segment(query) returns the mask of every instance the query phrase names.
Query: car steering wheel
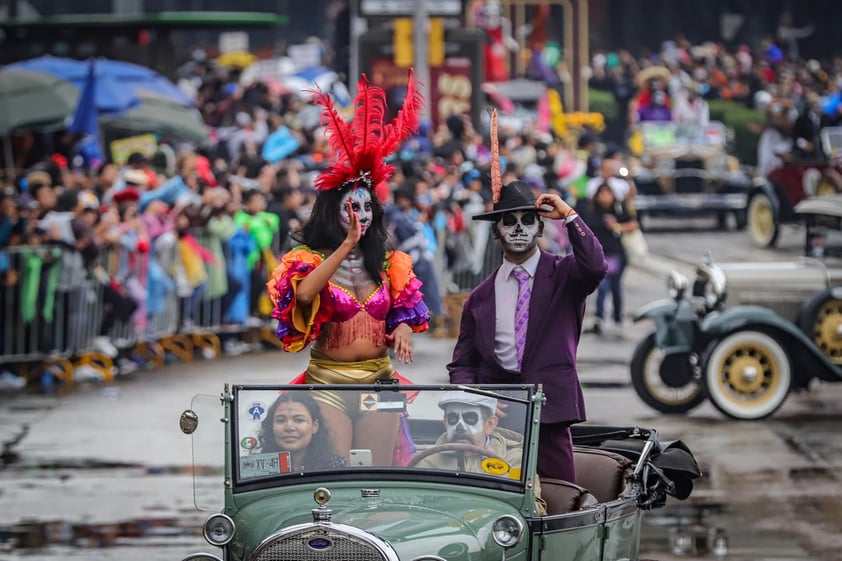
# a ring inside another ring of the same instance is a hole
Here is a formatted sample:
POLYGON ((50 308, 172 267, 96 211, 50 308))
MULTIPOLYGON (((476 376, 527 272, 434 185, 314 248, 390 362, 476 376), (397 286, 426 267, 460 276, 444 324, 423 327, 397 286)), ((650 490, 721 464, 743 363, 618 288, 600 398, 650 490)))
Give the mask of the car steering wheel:
POLYGON ((457 451, 468 452, 473 452, 485 457, 498 457, 485 448, 473 444, 463 443, 444 443, 446 444, 435 445, 419 453, 415 456, 407 463, 406 467, 409 468, 415 467, 421 460, 433 455, 445 452, 457 451))

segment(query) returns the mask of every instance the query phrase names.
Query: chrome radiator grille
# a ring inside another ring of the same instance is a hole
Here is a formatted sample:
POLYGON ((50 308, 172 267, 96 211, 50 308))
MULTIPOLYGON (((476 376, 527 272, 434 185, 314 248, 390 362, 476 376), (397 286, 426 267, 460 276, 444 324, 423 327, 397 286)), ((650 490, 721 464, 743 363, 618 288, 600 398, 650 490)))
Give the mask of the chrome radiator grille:
POLYGON ((327 560, 356 561, 390 561, 397 558, 382 553, 380 548, 374 543, 375 538, 369 539, 363 535, 357 536, 334 528, 314 527, 290 533, 285 533, 269 539, 258 547, 251 561, 323 561, 327 560), (311 542, 316 547, 311 547, 311 542))
POLYGON ((744 305, 753 305, 768 308, 789 321, 795 322, 802 306, 809 294, 787 294, 780 292, 774 293, 765 293, 747 294, 741 295, 739 304, 744 305))

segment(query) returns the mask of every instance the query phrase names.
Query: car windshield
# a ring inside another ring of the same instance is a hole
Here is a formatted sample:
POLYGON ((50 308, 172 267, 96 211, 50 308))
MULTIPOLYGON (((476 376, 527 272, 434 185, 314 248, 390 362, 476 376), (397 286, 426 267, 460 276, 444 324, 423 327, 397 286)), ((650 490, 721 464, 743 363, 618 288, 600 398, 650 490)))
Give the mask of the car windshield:
POLYGON ((519 484, 525 476, 523 467, 528 457, 533 393, 530 388, 484 386, 480 389, 452 386, 298 386, 242 386, 234 388, 232 406, 233 473, 235 487, 310 475, 335 478, 339 472, 347 473, 387 475, 394 478, 415 477, 422 473, 444 477, 474 477, 519 484))
POLYGON ((690 123, 678 124, 670 122, 655 121, 641 123, 644 144, 647 149, 672 147, 676 144, 684 144, 723 147, 726 141, 726 130, 723 124, 719 122, 711 122, 704 126, 690 123))

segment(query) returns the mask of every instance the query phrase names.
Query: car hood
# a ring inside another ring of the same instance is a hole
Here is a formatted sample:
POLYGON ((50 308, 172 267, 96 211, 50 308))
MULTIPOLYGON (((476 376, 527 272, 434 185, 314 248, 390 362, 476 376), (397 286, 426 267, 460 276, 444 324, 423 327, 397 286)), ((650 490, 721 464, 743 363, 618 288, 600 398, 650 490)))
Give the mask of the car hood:
MULTIPOLYGON (((335 492, 328 505, 332 513, 331 522, 356 527, 389 542, 403 560, 425 554, 435 554, 448 559, 484 550, 491 542, 491 525, 500 515, 509 514, 522 519, 516 507, 504 500, 469 492, 450 492, 408 493, 395 488, 376 498, 360 498, 359 489, 352 493, 335 492)), ((291 498, 289 494, 279 495, 259 499, 244 506, 233 517, 237 526, 237 534, 232 546, 248 552, 269 536, 290 526, 313 523, 312 509, 316 506, 309 493, 291 498)))
POLYGON ((752 283, 757 284, 758 280, 771 278, 777 281, 801 285, 805 283, 816 286, 820 289, 825 287, 827 282, 827 269, 819 260, 800 258, 793 260, 781 260, 762 262, 755 261, 747 262, 721 262, 715 263, 725 274, 729 286, 733 284, 743 284, 752 283))

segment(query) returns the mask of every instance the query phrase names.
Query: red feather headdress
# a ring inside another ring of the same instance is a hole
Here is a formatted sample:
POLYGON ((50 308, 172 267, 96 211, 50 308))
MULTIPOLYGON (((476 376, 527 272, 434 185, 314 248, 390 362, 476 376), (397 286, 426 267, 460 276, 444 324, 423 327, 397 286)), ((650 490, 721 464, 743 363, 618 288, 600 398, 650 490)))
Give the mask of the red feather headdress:
POLYGON ((384 160, 398 149, 405 140, 418 131, 419 123, 419 111, 424 101, 415 86, 413 74, 410 69, 407 87, 407 95, 397 116, 388 124, 384 123, 386 112, 386 101, 383 89, 369 83, 364 73, 356 86, 358 91, 354 101, 354 116, 351 122, 345 122, 334 105, 330 95, 321 91, 316 91, 316 102, 324 107, 322 120, 333 154, 333 160, 314 182, 318 190, 327 190, 339 188, 348 183, 362 181, 373 187, 390 178, 395 169, 384 160))

